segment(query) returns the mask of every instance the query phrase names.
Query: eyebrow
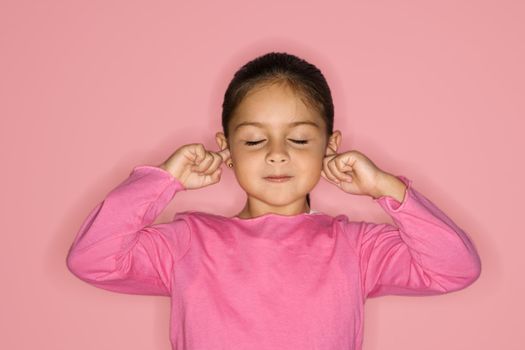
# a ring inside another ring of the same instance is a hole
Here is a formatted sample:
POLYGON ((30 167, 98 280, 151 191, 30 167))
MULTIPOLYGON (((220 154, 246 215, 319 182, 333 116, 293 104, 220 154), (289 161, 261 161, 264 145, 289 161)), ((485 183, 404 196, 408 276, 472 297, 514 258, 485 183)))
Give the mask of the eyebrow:
MULTIPOLYGON (((295 127, 299 125, 310 125, 319 128, 319 125, 314 122, 310 121, 299 121, 297 122, 288 123, 290 127, 295 127)), ((265 124, 264 123, 256 122, 242 122, 235 127, 234 131, 243 126, 247 126, 250 125, 262 128, 265 124)))

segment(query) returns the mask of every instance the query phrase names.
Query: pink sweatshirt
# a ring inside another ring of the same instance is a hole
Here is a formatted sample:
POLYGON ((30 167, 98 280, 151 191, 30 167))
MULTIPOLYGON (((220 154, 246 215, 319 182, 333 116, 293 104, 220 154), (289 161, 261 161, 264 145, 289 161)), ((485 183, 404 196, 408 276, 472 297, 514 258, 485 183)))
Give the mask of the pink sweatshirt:
POLYGON ((196 211, 176 212, 172 222, 151 225, 177 192, 185 190, 182 184, 168 172, 158 167, 142 165, 134 168, 128 178, 110 192, 103 201, 94 208, 82 225, 67 255, 67 266, 74 275, 93 286, 120 293, 169 296, 171 300, 170 338, 173 350, 360 350, 363 339, 363 309, 366 298, 388 295, 436 295, 460 290, 472 284, 481 274, 481 262, 475 247, 466 233, 432 203, 413 188, 410 180, 403 176, 397 176, 408 186, 402 203, 389 196, 374 199, 393 219, 396 225, 349 221, 346 215, 332 216, 319 212, 285 216, 272 213, 249 219, 232 218, 196 211))

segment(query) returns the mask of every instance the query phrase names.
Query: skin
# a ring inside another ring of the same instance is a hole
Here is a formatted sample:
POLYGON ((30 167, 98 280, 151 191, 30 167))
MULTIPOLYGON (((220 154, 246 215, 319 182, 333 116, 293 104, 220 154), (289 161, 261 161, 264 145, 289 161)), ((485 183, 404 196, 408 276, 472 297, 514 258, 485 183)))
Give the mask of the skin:
POLYGON ((285 215, 294 215, 310 211, 306 198, 307 193, 311 192, 321 178, 325 156, 336 153, 341 141, 341 131, 335 131, 327 139, 325 122, 315 110, 308 107, 286 84, 271 84, 251 91, 236 109, 228 127, 229 141, 221 131, 216 134, 216 141, 222 151, 229 149, 229 162, 233 163, 233 170, 238 182, 247 195, 246 203, 237 218, 250 218, 270 213, 285 215), (289 181, 280 183, 269 182, 263 177, 282 174, 293 176, 289 181), (290 123, 305 121, 316 123, 317 127, 304 124, 294 126, 290 123), (236 127, 245 122, 259 122, 261 126, 249 125, 236 127), (263 141, 255 145, 246 145, 247 141, 263 141), (306 144, 298 144, 293 140, 307 140, 306 144))
POLYGON ((197 189, 220 182, 222 164, 232 163, 235 176, 247 195, 246 203, 237 217, 247 219, 271 213, 289 216, 308 212, 309 208, 306 201, 306 196, 315 186, 322 177, 348 194, 367 195, 375 199, 384 196, 389 196, 402 203, 406 197, 407 186, 397 177, 380 169, 364 154, 356 150, 337 153, 341 140, 341 133, 337 130, 327 137, 323 119, 314 109, 308 108, 292 90, 282 83, 260 87, 251 91, 243 100, 233 115, 228 127, 229 139, 221 132, 216 133, 216 141, 220 148, 218 152, 208 150, 200 143, 184 145, 178 149, 163 163, 158 166, 169 172, 180 181, 185 189, 197 189), (293 177, 288 181, 280 183, 270 182, 263 178, 270 175, 289 175, 293 177), (318 127, 302 124, 294 127, 293 122, 314 122, 318 127), (261 126, 239 126, 247 122, 258 122, 261 126), (255 145, 248 145, 247 142, 260 142, 255 145), (301 140, 307 140, 306 144, 297 143, 301 140))

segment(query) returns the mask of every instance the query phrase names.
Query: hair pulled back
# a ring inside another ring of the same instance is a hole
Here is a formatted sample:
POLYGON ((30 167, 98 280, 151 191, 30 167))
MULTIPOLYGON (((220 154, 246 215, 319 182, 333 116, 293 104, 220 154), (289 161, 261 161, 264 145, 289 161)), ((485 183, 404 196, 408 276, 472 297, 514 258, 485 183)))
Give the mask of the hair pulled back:
MULTIPOLYGON (((325 122, 327 139, 333 132, 334 108, 330 89, 324 76, 317 67, 303 59, 285 52, 270 52, 257 57, 243 65, 234 75, 226 90, 222 107, 222 127, 225 136, 228 140, 229 132, 228 127, 235 110, 250 91, 273 84, 284 84, 291 88, 293 92, 297 94, 305 104, 316 110, 325 122)), ((307 193, 307 203, 311 208, 309 195, 307 193)))

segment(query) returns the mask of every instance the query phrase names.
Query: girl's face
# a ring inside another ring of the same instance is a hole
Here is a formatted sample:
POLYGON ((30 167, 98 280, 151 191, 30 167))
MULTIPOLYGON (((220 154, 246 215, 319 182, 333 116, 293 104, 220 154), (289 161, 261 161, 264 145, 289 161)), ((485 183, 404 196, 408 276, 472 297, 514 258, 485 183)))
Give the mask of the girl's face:
MULTIPOLYGON (((307 210, 306 196, 315 186, 320 179, 324 156, 327 154, 327 146, 336 151, 340 141, 340 134, 338 130, 327 140, 325 123, 317 111, 306 106, 301 100, 286 84, 272 84, 250 91, 235 111, 229 124, 229 140, 230 155, 236 178, 249 197, 244 211, 256 216, 268 212, 280 213, 284 215, 293 215, 307 210), (286 182, 272 182, 264 177, 285 175, 292 177, 286 182)), ((217 133, 217 141, 222 150, 228 146, 223 133, 217 133)))

